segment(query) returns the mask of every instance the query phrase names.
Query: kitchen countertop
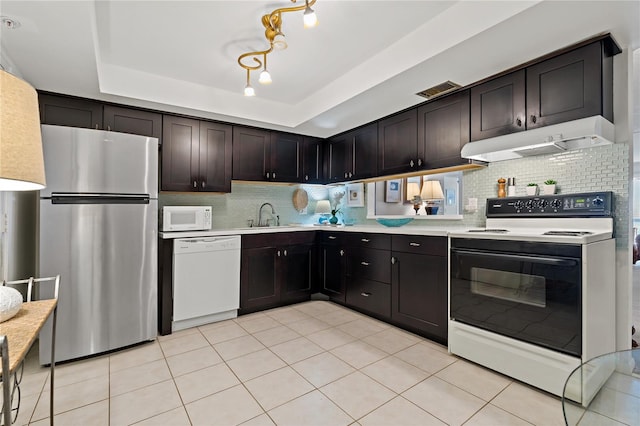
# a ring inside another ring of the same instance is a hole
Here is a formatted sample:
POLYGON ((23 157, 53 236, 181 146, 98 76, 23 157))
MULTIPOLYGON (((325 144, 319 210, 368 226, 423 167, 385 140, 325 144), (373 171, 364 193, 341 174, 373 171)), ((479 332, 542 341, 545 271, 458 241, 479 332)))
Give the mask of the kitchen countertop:
POLYGON ((469 227, 417 226, 386 227, 382 225, 358 225, 348 226, 340 225, 336 226, 326 225, 317 226, 313 225, 283 225, 285 226, 267 227, 252 227, 224 229, 216 229, 204 231, 159 232, 159 236, 163 239, 188 238, 215 236, 258 234, 280 232, 300 232, 321 230, 326 231, 349 232, 379 233, 390 234, 414 235, 437 236, 447 236, 449 232, 460 231, 469 227))

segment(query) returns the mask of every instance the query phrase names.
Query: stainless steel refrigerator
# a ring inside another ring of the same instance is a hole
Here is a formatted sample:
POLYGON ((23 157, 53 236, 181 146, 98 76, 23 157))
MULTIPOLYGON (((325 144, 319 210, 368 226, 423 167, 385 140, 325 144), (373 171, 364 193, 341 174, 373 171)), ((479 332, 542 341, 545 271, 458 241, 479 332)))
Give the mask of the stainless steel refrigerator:
MULTIPOLYGON (((56 362, 96 354, 152 339, 157 335, 157 243, 158 139, 114 132, 58 126, 41 125, 47 187, 40 192, 39 219, 39 276, 61 275, 55 348, 56 362)), ((50 364, 51 327, 46 325, 40 335, 40 364, 50 364)))

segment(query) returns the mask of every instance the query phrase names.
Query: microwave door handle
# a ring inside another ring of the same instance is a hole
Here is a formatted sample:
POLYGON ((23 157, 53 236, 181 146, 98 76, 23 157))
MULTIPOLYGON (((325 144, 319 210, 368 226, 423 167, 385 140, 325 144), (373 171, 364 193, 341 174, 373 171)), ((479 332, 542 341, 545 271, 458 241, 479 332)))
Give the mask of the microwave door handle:
POLYGON ((521 261, 558 266, 575 266, 578 262, 574 259, 564 259, 547 257, 533 256, 514 254, 506 254, 480 251, 466 250, 452 248, 451 251, 458 254, 484 257, 499 258, 508 260, 521 261))

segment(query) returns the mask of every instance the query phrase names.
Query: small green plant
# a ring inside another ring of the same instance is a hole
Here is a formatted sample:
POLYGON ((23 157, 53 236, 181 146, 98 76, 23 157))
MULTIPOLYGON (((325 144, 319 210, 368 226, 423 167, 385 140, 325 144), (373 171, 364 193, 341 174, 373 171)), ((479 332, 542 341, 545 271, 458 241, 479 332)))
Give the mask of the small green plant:
POLYGON ((528 183, 527 186, 532 187, 537 186, 537 183, 528 183))
POLYGON ((552 179, 549 179, 544 182, 545 185, 554 185, 558 183, 556 181, 552 179))

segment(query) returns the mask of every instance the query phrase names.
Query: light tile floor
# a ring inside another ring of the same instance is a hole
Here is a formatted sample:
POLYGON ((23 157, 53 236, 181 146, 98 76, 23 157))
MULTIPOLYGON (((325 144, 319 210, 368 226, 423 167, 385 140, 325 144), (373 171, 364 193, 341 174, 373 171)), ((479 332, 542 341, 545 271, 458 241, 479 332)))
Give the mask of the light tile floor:
MULTIPOLYGON (((330 302, 311 301, 186 330, 116 353, 60 365, 56 368, 55 421, 57 425, 277 425, 528 425, 564 425, 560 399, 449 354, 445 347, 330 302)), ((17 425, 48 425, 48 369, 39 367, 35 352, 28 357, 22 387, 22 403, 17 425)))

